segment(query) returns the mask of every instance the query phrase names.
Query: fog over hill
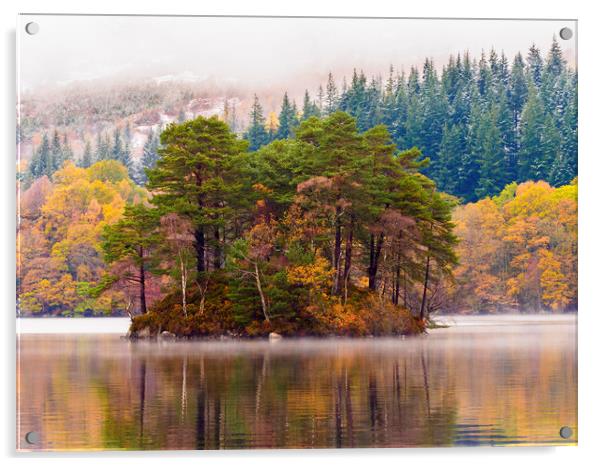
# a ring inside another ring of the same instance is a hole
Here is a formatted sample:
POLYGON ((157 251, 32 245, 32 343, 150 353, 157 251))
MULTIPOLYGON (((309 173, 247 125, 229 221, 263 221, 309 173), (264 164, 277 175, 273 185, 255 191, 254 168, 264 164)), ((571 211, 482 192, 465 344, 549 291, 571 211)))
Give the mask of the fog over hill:
MULTIPOLYGON (((511 57, 519 51, 525 54, 532 43, 545 48, 560 28, 572 24, 565 21, 507 21, 325 18, 159 17, 132 16, 126 17, 98 16, 24 15, 19 18, 22 24, 35 19, 41 31, 32 37, 19 28, 19 64, 21 157, 27 160, 43 134, 56 128, 67 136, 76 158, 82 153, 85 141, 117 127, 132 126, 132 154, 137 157, 149 129, 183 117, 217 114, 224 116, 225 102, 235 131, 241 132, 246 124, 254 93, 258 95, 265 113, 278 112, 285 90, 300 107, 306 88, 314 99, 320 84, 324 85, 331 71, 340 89, 344 77, 350 78, 354 69, 385 79, 391 65, 398 72, 408 72, 412 66, 421 68, 426 58, 432 59, 439 70, 446 64, 449 56, 468 52, 473 58, 493 48, 511 57)), ((575 67, 575 40, 560 43, 570 67, 575 67)))

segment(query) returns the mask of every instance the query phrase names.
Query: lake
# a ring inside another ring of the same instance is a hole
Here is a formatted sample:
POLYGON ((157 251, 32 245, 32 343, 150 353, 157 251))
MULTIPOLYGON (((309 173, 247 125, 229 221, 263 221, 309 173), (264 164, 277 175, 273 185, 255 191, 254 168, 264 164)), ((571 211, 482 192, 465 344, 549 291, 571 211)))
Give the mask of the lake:
POLYGON ((315 448, 467 446, 486 445, 554 445, 577 443, 577 364, 576 315, 440 317, 451 327, 431 330, 425 337, 357 339, 284 339, 280 341, 131 342, 120 337, 127 329, 128 319, 18 319, 17 388, 19 450, 315 448), (23 441, 26 432, 39 432, 39 441, 32 446, 23 441), (558 435, 562 425, 573 428, 572 438, 564 440, 558 435))

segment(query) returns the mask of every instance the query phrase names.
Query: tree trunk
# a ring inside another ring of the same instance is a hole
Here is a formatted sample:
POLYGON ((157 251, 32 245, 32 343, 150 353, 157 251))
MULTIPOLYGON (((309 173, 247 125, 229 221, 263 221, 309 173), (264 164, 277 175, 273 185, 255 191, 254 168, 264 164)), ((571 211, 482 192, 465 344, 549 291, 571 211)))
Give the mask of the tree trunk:
POLYGON ((407 272, 404 271, 403 281, 404 285, 403 308, 408 309, 408 288, 407 284, 408 284, 407 276, 407 272))
MULTIPOLYGON (((369 278, 369 281, 372 274, 373 264, 374 264, 375 248, 375 239, 374 234, 370 234, 369 258, 369 265, 367 270, 369 278)), ((369 288, 372 289, 372 284, 373 283, 369 282, 369 288)))
POLYGON ((430 256, 431 255, 427 256, 424 281, 422 298, 420 312, 420 318, 422 321, 425 317, 425 311, 427 292, 429 276, 430 266, 430 256))
POLYGON ((369 289, 376 292, 376 280, 378 269, 378 265, 383 244, 384 240, 384 234, 380 233, 375 243, 374 236, 375 235, 371 235, 370 250, 370 262, 368 270, 369 282, 369 289))
POLYGON ((203 282, 204 283, 202 287, 201 286, 197 280, 197 287, 199 288, 200 296, 199 310, 200 316, 204 314, 205 305, 206 293, 208 286, 209 279, 204 279, 203 282))
POLYGON ((215 226, 214 233, 214 242, 215 240, 214 252, 213 265, 215 270, 219 270, 221 267, 221 254, 220 235, 219 226, 215 226))
POLYGON ((341 247, 342 239, 341 228, 340 213, 341 215, 340 207, 337 206, 335 216, 335 240, 333 256, 333 267, 335 271, 332 290, 332 295, 338 295, 340 291, 340 284, 339 280, 340 276, 340 269, 341 247))
POLYGON ((262 306, 262 310, 264 315, 265 320, 269 323, 270 321, 268 313, 267 304, 263 291, 260 278, 258 265, 256 262, 254 265, 255 269, 256 287, 257 285, 258 292, 260 296, 262 306))
POLYGON ((180 265, 181 277, 182 299, 182 309, 185 316, 187 317, 187 304, 186 299, 187 277, 187 272, 184 260, 180 252, 180 265))
POLYGON ((401 264, 400 255, 398 255, 397 260, 395 271, 394 288, 393 297, 392 301, 394 305, 398 305, 399 303, 400 286, 401 276, 401 264))
POLYGON ((145 314, 147 311, 146 299, 145 292, 146 285, 145 282, 145 271, 143 257, 143 252, 142 247, 139 252, 141 260, 139 268, 140 282, 140 287, 139 294, 141 314, 145 314))
POLYGON ((201 273, 205 271, 205 243, 204 226, 199 226, 194 230, 195 244, 195 248, 197 259, 197 272, 201 273))
POLYGON ((348 285, 351 268, 352 255, 353 239, 353 229, 354 225, 353 220, 349 226, 348 232, 346 240, 343 279, 344 293, 345 301, 346 303, 348 291, 348 285))

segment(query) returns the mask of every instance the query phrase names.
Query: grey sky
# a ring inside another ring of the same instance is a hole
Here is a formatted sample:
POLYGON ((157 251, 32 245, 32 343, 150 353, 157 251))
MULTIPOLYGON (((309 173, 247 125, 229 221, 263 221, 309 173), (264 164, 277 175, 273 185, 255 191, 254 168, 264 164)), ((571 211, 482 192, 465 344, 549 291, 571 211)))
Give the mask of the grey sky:
MULTIPOLYGON (((448 55, 468 50, 475 56, 494 47, 512 57, 518 51, 525 53, 532 42, 539 46, 543 54, 547 53, 553 35, 565 26, 575 29, 575 23, 570 21, 482 20, 417 20, 349 19, 157 17, 21 16, 18 25, 20 72, 20 83, 23 89, 34 90, 38 87, 60 85, 74 81, 111 77, 131 79, 171 75, 186 79, 212 79, 218 82, 265 87, 282 85, 303 78, 308 86, 322 82, 329 71, 349 76, 354 68, 362 68, 369 73, 386 73, 390 63, 399 69, 422 64, 425 57, 432 57, 438 66, 447 61, 448 55), (28 21, 36 21, 40 27, 38 35, 30 36, 23 31, 28 21)), ((574 68, 576 36, 560 43, 570 64, 574 68)))

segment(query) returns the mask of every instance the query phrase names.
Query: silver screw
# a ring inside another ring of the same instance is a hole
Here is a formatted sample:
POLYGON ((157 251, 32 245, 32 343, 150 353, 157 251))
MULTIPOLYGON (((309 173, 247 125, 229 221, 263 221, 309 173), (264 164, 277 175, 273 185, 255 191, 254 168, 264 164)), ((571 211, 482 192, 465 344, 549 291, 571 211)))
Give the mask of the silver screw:
POLYGON ((569 28, 567 27, 565 27, 560 30, 559 34, 562 40, 567 40, 571 39, 573 35, 573 31, 569 28))
POLYGON ((30 35, 34 35, 38 33, 40 28, 38 24, 35 22, 30 22, 26 24, 25 28, 26 32, 30 35))
POLYGON ((33 445, 38 443, 40 439, 39 433, 34 431, 30 431, 32 432, 28 432, 25 436, 25 439, 28 444, 33 445))

